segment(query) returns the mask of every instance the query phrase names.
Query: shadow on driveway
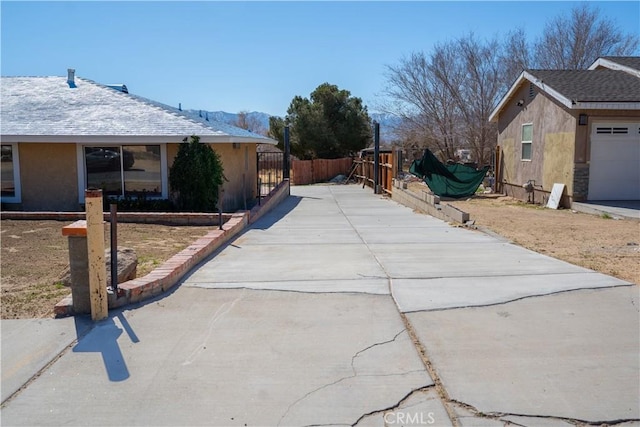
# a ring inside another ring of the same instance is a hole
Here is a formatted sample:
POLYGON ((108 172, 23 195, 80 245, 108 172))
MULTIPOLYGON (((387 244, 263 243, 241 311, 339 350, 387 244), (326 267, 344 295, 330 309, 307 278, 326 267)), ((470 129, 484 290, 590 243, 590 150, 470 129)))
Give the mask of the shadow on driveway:
POLYGON ((109 380, 114 382, 123 381, 129 378, 130 374, 123 356, 117 341, 124 329, 132 343, 138 343, 139 339, 120 310, 116 314, 112 314, 106 319, 98 323, 85 335, 81 337, 82 331, 86 324, 85 320, 79 316, 75 317, 78 340, 72 351, 80 353, 87 352, 96 352, 101 353, 103 361, 109 380), (116 318, 122 327, 119 327, 116 323, 116 318))

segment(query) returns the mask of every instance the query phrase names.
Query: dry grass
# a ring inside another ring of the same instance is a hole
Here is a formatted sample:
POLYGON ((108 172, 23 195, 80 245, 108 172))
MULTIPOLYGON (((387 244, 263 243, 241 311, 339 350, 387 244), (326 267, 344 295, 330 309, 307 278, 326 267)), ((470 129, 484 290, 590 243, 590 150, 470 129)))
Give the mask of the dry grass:
MULTIPOLYGON (((1 220, 1 291, 2 318, 36 318, 53 316, 53 306, 61 299, 70 293, 70 289, 60 283, 60 277, 68 267, 68 249, 67 238, 62 236, 61 228, 69 223, 54 221, 1 220)), ((143 276, 208 232, 212 227, 176 226, 119 223, 118 228, 118 246, 133 248, 138 256, 137 277, 143 276)), ((107 225, 105 235, 105 247, 109 249, 109 226, 107 225)))
MULTIPOLYGON (((566 210, 552 210, 524 203, 511 198, 494 195, 485 195, 450 203, 471 215, 477 226, 486 228, 526 248, 640 285, 640 220, 618 220, 566 210)), ((2 318, 25 318, 52 317, 54 304, 70 293, 69 289, 58 282, 68 263, 67 239, 61 235, 61 229, 66 223, 55 221, 23 221, 1 220, 1 292, 2 318)), ((124 223, 118 225, 119 246, 134 248, 138 257, 138 277, 144 275, 209 231, 211 227, 190 227, 124 223)), ((426 188, 423 183, 413 183, 413 190, 426 188)), ((107 248, 109 234, 107 225, 105 238, 107 248)))
MULTIPOLYGON (((447 202, 464 211, 469 213, 476 226, 486 228, 528 249, 640 285, 640 221, 632 219, 617 220, 609 217, 576 212, 569 209, 554 210, 526 203, 510 197, 491 194, 475 196, 469 199, 447 202)), ((427 188, 423 183, 411 183, 409 190, 420 191, 427 188)))

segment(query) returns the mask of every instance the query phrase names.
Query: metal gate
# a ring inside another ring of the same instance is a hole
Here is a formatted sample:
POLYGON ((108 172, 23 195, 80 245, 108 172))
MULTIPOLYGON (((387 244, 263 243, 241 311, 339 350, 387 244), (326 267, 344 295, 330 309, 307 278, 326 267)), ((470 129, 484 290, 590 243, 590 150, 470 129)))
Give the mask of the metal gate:
POLYGON ((257 152, 257 190, 258 198, 266 196, 279 184, 283 181, 284 177, 283 168, 284 156, 284 152, 257 152))

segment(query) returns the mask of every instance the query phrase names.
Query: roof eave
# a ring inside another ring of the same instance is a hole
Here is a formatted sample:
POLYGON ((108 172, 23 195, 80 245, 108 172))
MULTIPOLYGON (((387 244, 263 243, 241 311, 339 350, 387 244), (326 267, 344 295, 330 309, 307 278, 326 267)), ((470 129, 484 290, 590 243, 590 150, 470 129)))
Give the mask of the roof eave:
POLYGON ((610 102, 604 101, 602 102, 577 102, 570 108, 577 110, 640 110, 640 102, 610 102))
POLYGON ((505 96, 501 100, 497 106, 492 112, 488 118, 489 122, 495 122, 498 120, 499 114, 504 107, 524 81, 529 81, 562 104, 572 109, 573 102, 568 98, 549 86, 544 84, 544 82, 525 70, 521 74, 516 81, 511 87, 505 96))
MULTIPOLYGON (((543 81, 527 71, 523 71, 521 75, 498 105, 494 110, 489 117, 489 121, 492 122, 497 121, 500 112, 504 107, 504 106, 524 80, 530 81, 534 85, 564 106, 569 109, 579 109, 583 108, 590 109, 598 109, 590 105, 617 105, 621 106, 619 109, 634 109, 636 108, 627 108, 626 105, 634 105, 637 103, 620 103, 604 102, 600 103, 582 102, 576 102, 572 100, 558 91, 547 85, 543 81), (582 105, 587 105, 590 107, 582 107, 582 105)), ((618 109, 617 107, 606 107, 605 109, 618 109)))
POLYGON ((640 78, 640 70, 627 66, 621 64, 611 60, 604 58, 598 58, 587 70, 594 70, 601 66, 613 70, 617 70, 625 72, 633 75, 636 77, 640 78))
POLYGON ((491 113, 488 118, 488 122, 497 122, 498 118, 500 112, 508 101, 513 95, 521 84, 525 79, 524 74, 526 73, 523 71, 512 85, 505 95, 503 97, 495 108, 491 113))

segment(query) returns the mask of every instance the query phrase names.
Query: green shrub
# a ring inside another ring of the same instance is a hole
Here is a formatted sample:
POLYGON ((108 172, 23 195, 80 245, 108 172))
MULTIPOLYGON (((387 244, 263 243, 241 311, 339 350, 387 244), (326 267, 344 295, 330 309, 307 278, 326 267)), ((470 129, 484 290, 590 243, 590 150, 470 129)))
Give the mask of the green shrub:
POLYGON ((190 142, 185 138, 170 169, 169 176, 170 187, 176 208, 180 211, 203 212, 215 212, 218 201, 218 189, 223 183, 223 166, 219 155, 207 144, 201 144, 198 136, 193 135, 190 142))

